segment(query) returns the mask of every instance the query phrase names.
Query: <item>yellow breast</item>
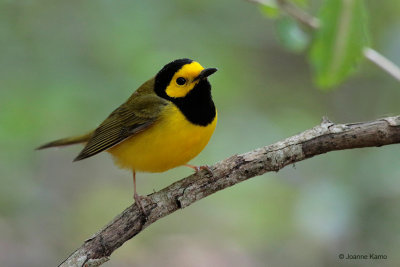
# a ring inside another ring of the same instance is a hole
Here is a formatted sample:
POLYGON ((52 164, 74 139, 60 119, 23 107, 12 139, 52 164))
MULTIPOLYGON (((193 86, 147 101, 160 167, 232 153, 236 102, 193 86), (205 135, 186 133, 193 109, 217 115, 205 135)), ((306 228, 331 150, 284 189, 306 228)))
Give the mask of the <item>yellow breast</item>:
POLYGON ((175 105, 171 103, 165 109, 156 123, 142 132, 134 135, 108 150, 114 157, 116 164, 123 168, 133 169, 137 171, 154 172, 162 172, 175 167, 180 166, 185 164, 196 156, 202 151, 209 141, 216 126, 217 120, 217 115, 211 123, 206 126, 201 126, 195 125, 188 121, 185 117, 175 105))

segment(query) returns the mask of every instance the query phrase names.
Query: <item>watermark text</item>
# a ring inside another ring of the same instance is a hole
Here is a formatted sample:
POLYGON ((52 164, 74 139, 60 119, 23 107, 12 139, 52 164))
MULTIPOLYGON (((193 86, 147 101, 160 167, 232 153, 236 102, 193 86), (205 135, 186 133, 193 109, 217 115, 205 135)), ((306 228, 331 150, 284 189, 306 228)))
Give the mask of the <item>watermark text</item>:
POLYGON ((342 253, 338 255, 339 259, 348 260, 385 260, 388 258, 386 254, 371 253, 365 254, 356 254, 346 253, 342 253))

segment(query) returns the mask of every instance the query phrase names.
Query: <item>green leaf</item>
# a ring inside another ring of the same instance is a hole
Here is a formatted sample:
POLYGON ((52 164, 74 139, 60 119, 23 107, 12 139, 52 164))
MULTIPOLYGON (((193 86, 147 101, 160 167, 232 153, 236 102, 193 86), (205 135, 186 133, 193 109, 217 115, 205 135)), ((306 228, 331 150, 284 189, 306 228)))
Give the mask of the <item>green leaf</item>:
POLYGON ((261 4, 260 6, 261 12, 267 17, 273 19, 279 17, 280 13, 280 11, 277 4, 275 0, 265 0, 259 3, 261 4))
POLYGON ((322 88, 332 87, 340 83, 352 73, 362 57, 362 48, 367 45, 368 41, 366 29, 367 25, 367 14, 363 0, 327 0, 320 13, 321 28, 316 33, 310 53, 310 60, 314 70, 315 82, 322 88))
MULTIPOLYGON (((260 4, 260 9, 263 14, 267 17, 271 19, 275 19, 279 17, 282 13, 279 6, 277 2, 277 0, 258 0, 260 1, 256 1, 260 4)), ((291 2, 296 5, 300 5, 298 6, 304 7, 308 6, 308 1, 310 0, 288 0, 291 2)))
POLYGON ((288 0, 294 4, 298 5, 302 7, 305 7, 309 5, 309 1, 307 0, 288 0))
POLYGON ((278 38, 282 45, 287 49, 294 52, 298 53, 303 51, 307 46, 309 42, 309 38, 307 34, 301 29, 295 20, 290 17, 286 16, 278 19, 276 27, 277 31, 278 38))

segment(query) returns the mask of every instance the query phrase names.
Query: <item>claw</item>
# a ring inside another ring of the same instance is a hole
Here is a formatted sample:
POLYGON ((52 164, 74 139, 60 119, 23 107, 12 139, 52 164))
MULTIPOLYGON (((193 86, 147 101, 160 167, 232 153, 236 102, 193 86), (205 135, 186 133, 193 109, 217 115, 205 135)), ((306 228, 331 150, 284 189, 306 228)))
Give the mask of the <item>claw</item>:
POLYGON ((143 214, 147 214, 145 212, 145 210, 141 201, 143 197, 139 196, 135 191, 134 196, 135 203, 142 212, 143 214))
POLYGON ((184 165, 195 170, 196 174, 197 173, 202 170, 206 170, 211 176, 213 176, 213 172, 209 166, 207 165, 197 166, 188 164, 184 165))
POLYGON ((134 169, 133 171, 133 177, 134 191, 134 195, 133 197, 135 201, 135 203, 139 209, 140 209, 143 214, 145 218, 146 219, 147 219, 147 215, 144 208, 142 203, 142 199, 146 197, 139 196, 137 193, 136 188, 136 173, 134 169))

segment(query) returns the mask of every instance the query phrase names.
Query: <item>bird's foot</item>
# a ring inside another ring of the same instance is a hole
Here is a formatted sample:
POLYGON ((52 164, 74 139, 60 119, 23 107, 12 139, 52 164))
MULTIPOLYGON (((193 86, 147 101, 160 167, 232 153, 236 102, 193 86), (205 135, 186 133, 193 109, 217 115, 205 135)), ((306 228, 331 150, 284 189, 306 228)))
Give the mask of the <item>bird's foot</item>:
POLYGON ((184 165, 195 170, 196 173, 200 172, 202 170, 206 170, 212 177, 213 175, 213 171, 211 169, 208 165, 197 166, 188 164, 184 165))
POLYGON ((139 208, 146 218, 147 218, 147 214, 143 206, 142 201, 142 200, 146 198, 147 197, 145 197, 138 195, 135 191, 134 196, 135 204, 136 204, 138 208, 139 208))

